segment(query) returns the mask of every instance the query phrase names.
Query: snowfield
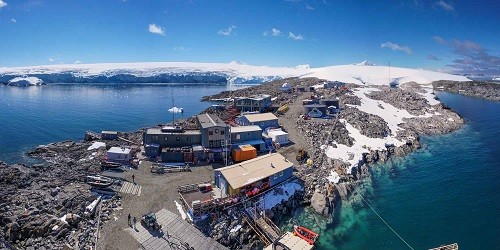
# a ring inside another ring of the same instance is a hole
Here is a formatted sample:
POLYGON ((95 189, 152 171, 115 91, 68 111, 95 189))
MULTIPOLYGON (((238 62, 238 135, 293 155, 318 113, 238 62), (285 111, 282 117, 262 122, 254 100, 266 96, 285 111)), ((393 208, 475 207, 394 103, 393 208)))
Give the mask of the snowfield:
POLYGON ((166 83, 170 82, 181 83, 220 83, 241 84, 256 84, 272 80, 290 77, 317 77, 322 79, 367 85, 386 85, 389 81, 389 74, 392 81, 400 83, 413 81, 419 83, 424 84, 439 80, 470 81, 465 77, 430 71, 382 66, 374 66, 370 63, 365 62, 354 65, 346 65, 316 68, 311 68, 307 65, 300 65, 296 67, 278 67, 254 66, 236 62, 226 63, 161 62, 146 62, 142 63, 118 63, 50 65, 8 68, 0 68, 0 81, 5 83, 19 76, 37 77, 47 83, 166 83))

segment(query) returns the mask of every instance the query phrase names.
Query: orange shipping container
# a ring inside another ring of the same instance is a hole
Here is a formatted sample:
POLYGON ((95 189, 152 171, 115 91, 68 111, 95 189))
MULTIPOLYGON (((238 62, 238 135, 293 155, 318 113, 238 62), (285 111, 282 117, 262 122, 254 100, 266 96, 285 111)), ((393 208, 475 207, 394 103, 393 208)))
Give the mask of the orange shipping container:
POLYGON ((234 161, 239 162, 255 158, 257 155, 257 149, 250 145, 241 145, 232 149, 232 154, 234 161))

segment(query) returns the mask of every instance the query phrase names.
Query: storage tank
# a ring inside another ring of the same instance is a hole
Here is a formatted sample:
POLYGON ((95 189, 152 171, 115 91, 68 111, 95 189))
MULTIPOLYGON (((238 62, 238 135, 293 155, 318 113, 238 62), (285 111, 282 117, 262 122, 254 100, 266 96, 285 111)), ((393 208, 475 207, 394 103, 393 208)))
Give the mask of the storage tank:
POLYGON ((232 150, 232 154, 234 161, 239 162, 255 158, 257 155, 257 149, 250 145, 239 145, 241 146, 237 146, 232 150))

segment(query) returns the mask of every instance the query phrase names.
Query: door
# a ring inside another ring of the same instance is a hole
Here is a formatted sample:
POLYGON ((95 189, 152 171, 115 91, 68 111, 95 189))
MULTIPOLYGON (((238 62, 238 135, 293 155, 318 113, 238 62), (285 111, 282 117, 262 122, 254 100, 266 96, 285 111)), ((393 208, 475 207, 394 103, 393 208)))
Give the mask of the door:
POLYGON ((219 178, 219 187, 221 190, 222 195, 227 195, 226 190, 227 190, 226 187, 226 182, 224 178, 220 177, 219 178))

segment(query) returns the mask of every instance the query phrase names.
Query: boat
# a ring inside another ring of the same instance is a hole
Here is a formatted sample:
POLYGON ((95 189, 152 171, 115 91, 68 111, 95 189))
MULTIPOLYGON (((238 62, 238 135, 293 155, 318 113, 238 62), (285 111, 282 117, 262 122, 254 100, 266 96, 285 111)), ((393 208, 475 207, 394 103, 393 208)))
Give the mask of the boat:
POLYGON ((306 241, 311 245, 315 245, 314 244, 319 237, 319 234, 307 228, 300 226, 295 225, 294 228, 294 235, 295 235, 306 241))
POLYGON ((99 188, 95 187, 90 190, 92 191, 99 194, 104 195, 114 195, 116 194, 116 190, 113 189, 108 187, 104 188, 99 188))
POLYGON ((113 185, 115 181, 113 179, 106 177, 97 175, 95 176, 90 175, 88 176, 87 177, 87 183, 92 186, 98 188, 105 188, 109 187, 113 185))
POLYGON ((118 168, 122 166, 122 164, 120 163, 108 161, 104 161, 102 162, 101 163, 101 167, 104 168, 118 168))

